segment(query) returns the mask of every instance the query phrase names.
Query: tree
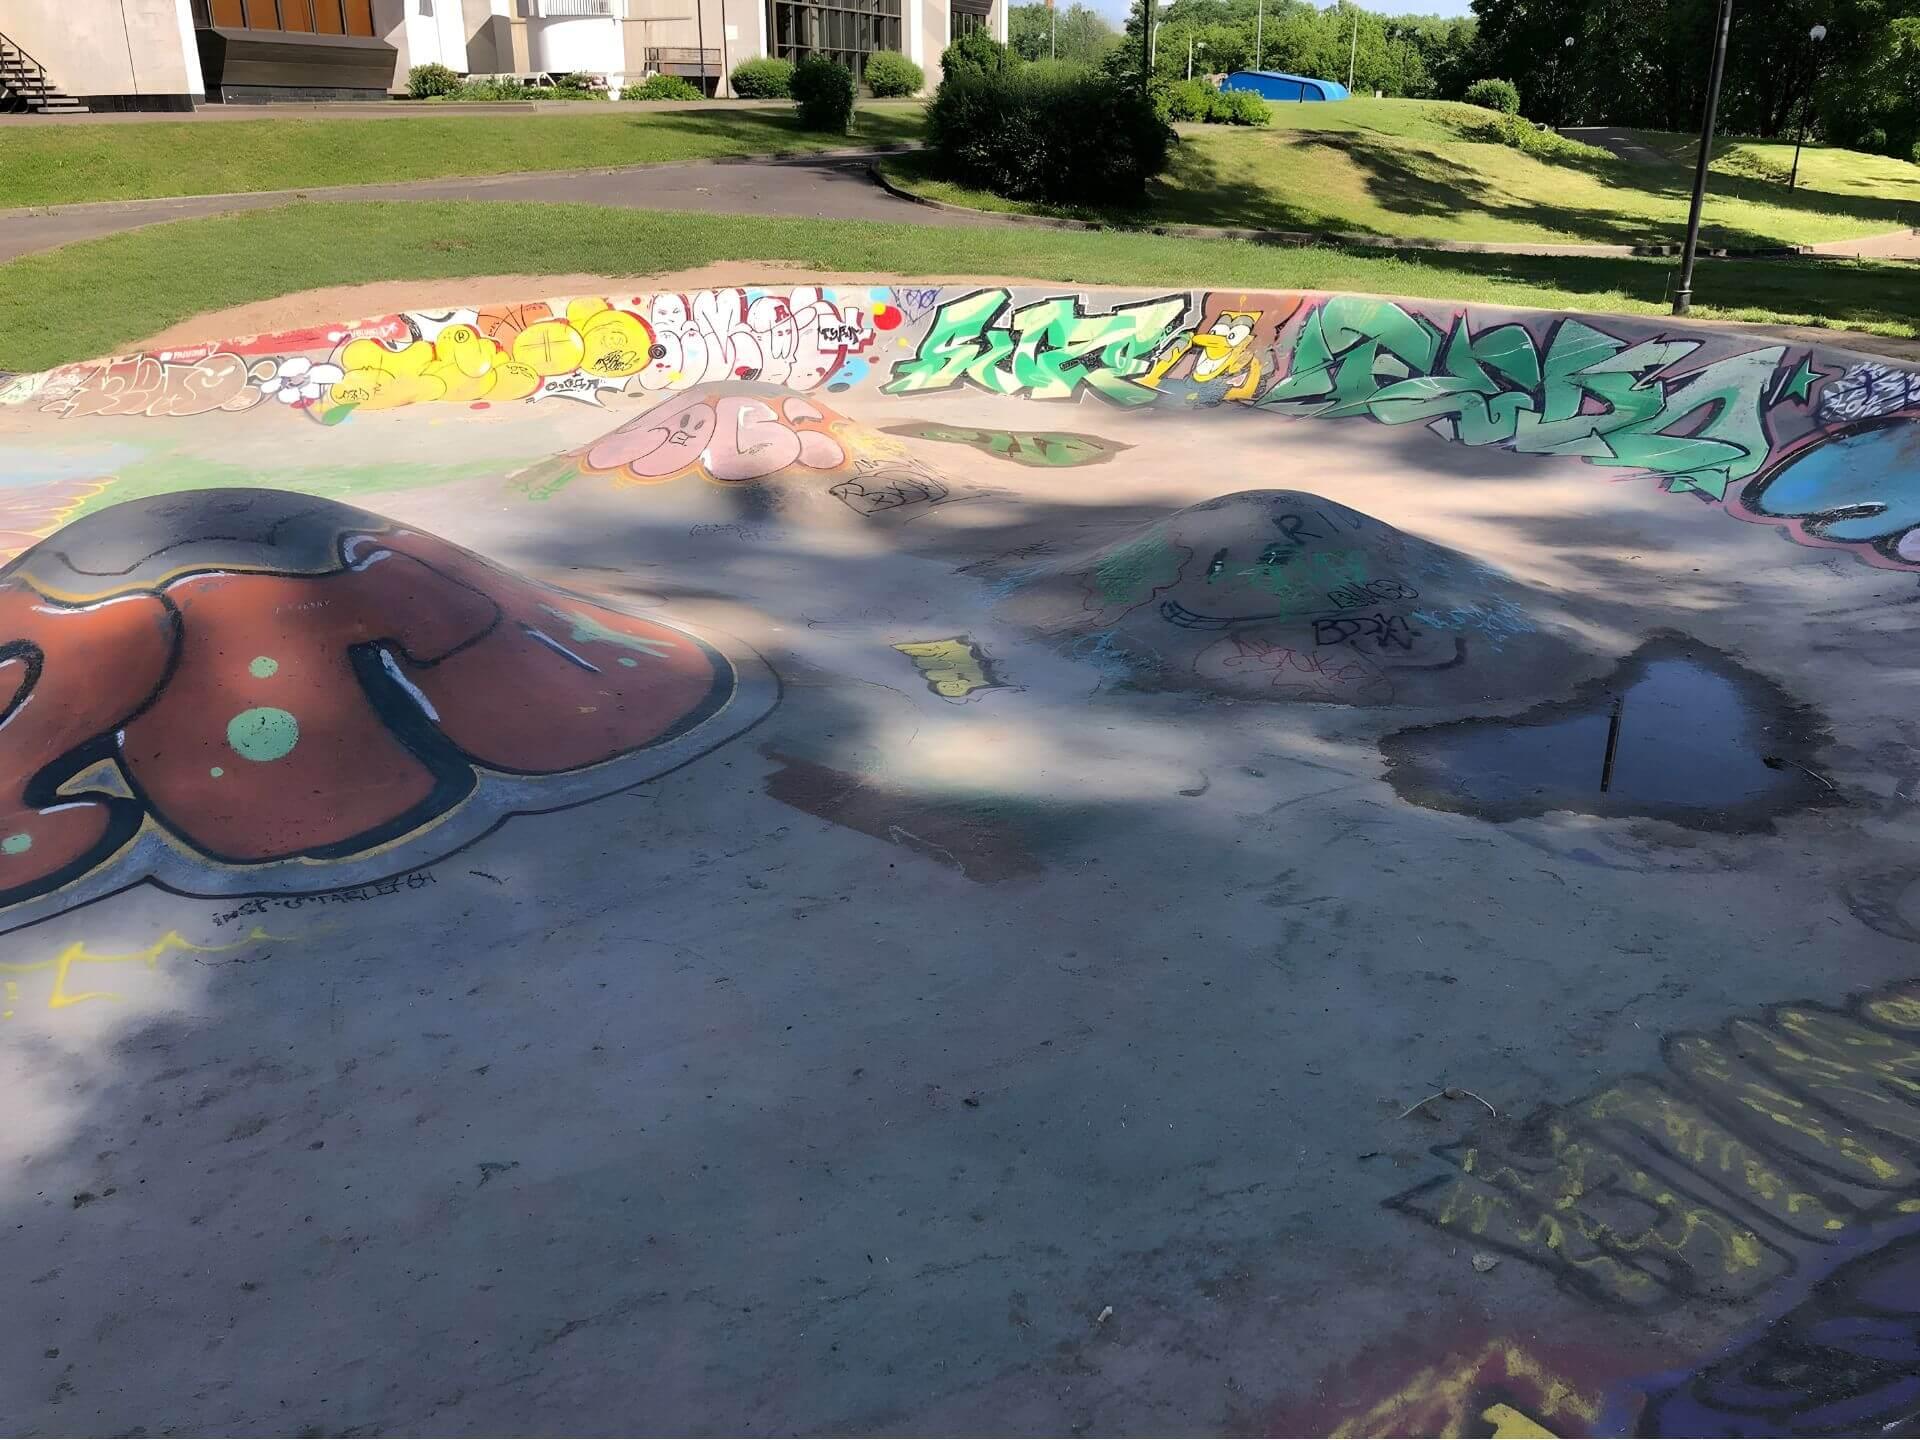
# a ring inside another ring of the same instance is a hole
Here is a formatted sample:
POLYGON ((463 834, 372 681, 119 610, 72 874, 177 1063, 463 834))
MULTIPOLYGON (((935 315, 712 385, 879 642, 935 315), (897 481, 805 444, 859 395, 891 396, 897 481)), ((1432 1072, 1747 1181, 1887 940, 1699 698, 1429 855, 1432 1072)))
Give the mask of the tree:
MULTIPOLYGON (((1472 0, 1479 29, 1464 63, 1467 81, 1490 74, 1521 78, 1529 116, 1557 124, 1615 124, 1686 132, 1696 130, 1702 118, 1718 0, 1472 0)), ((1815 132, 1848 143, 1885 143, 1901 154, 1920 131, 1920 100, 1908 71, 1920 66, 1920 0, 1739 0, 1734 9, 1721 103, 1721 127, 1728 135, 1786 136, 1808 121, 1815 132), (1816 47, 1808 34, 1816 23, 1827 27, 1826 39, 1816 47)), ((1436 65, 1430 48, 1427 60, 1440 93, 1453 93, 1454 60, 1436 65)))
POLYGON ((1054 56, 1063 61, 1096 66, 1120 39, 1109 23, 1096 11, 1081 3, 1053 12, 1044 3, 1026 3, 1008 8, 1008 47, 1023 60, 1036 61, 1054 56))
MULTIPOLYGON (((1422 16, 1383 17, 1346 1, 1324 12, 1305 0, 1211 0, 1172 0, 1156 6, 1156 78, 1175 79, 1185 75, 1188 40, 1196 42, 1195 69, 1216 72, 1252 67, 1288 71, 1346 82, 1351 53, 1356 91, 1365 94, 1377 89, 1387 96, 1428 97, 1437 95, 1442 73, 1456 96, 1473 77, 1464 61, 1472 47, 1475 22, 1422 16), (1207 46, 1203 62, 1196 50, 1200 42, 1207 46), (1359 26, 1357 49, 1352 33, 1359 26)), ((1126 28, 1132 54, 1114 56, 1108 67, 1137 77, 1142 9, 1135 0, 1126 28)))

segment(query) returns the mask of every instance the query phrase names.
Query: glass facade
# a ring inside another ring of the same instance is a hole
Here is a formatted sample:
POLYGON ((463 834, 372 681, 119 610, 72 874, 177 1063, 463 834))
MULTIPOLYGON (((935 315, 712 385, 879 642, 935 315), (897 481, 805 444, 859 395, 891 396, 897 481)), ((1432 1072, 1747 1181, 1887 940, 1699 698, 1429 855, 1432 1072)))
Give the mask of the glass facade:
POLYGON ((827 3, 797 3, 793 0, 767 0, 769 50, 776 57, 795 61, 809 54, 822 54, 850 68, 857 78, 863 75, 865 57, 879 50, 902 51, 902 0, 831 0, 827 3))

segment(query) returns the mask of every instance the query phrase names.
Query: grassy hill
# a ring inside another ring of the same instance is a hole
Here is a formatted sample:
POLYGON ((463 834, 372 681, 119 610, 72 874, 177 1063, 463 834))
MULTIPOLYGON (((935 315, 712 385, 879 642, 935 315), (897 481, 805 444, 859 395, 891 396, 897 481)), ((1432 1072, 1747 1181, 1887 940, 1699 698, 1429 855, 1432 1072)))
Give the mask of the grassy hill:
MULTIPOLYGON (((1636 165, 1586 146, 1562 145, 1552 157, 1536 157, 1489 138, 1490 111, 1442 102, 1356 99, 1332 104, 1276 104, 1271 130, 1185 125, 1169 171, 1153 184, 1146 208, 1126 211, 1076 212, 1007 202, 933 179, 924 161, 889 161, 888 175, 919 194, 981 208, 1063 214, 1120 224, 1187 223, 1452 240, 1626 244, 1678 242, 1684 234, 1692 178, 1686 164, 1636 165)), ((1723 162, 1735 166, 1716 177, 1704 228, 1710 244, 1756 249, 1880 234, 1920 219, 1920 167, 1847 151, 1808 152, 1799 192, 1756 176, 1780 146, 1749 146, 1723 162)), ((1663 154, 1678 147, 1665 146, 1657 135, 1647 142, 1663 154)))
MULTIPOLYGON (((1798 180, 1799 188, 1834 198, 1897 202, 1912 207, 1920 224, 1920 166, 1887 156, 1835 147, 1808 145, 1802 151, 1798 180)), ((1792 172, 1794 147, 1791 141, 1771 141, 1739 137, 1718 137, 1711 169, 1716 180, 1753 181, 1783 187, 1792 172)), ((1690 174, 1697 155, 1698 135, 1674 132, 1631 131, 1627 134, 1690 174)))

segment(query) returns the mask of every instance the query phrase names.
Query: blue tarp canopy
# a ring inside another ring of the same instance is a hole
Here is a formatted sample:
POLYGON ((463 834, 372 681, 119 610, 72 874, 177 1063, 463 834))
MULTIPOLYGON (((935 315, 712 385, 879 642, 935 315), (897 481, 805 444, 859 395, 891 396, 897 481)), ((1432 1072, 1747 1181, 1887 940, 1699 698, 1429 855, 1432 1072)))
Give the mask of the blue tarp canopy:
POLYGON ((1220 86, 1223 91, 1249 91, 1271 101, 1335 101, 1349 98, 1349 90, 1338 82, 1280 72, 1263 71, 1238 71, 1228 76, 1220 86))

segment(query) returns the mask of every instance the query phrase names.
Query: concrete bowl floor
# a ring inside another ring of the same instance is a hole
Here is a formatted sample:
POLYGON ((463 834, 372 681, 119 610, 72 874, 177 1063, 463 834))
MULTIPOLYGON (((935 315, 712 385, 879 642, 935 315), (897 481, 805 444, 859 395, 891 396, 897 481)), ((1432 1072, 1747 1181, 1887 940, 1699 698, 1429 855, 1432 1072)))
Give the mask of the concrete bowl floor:
POLYGON ((1920 841, 1913 635, 1919 375, 1884 361, 1700 328, 1320 295, 1069 293, 893 283, 622 294, 385 315, 0 379, 0 1009, 0 1226, 12 1286, 0 1332, 0 1412, 19 1433, 1845 1434, 1911 1424, 1920 1399, 1920 841))

